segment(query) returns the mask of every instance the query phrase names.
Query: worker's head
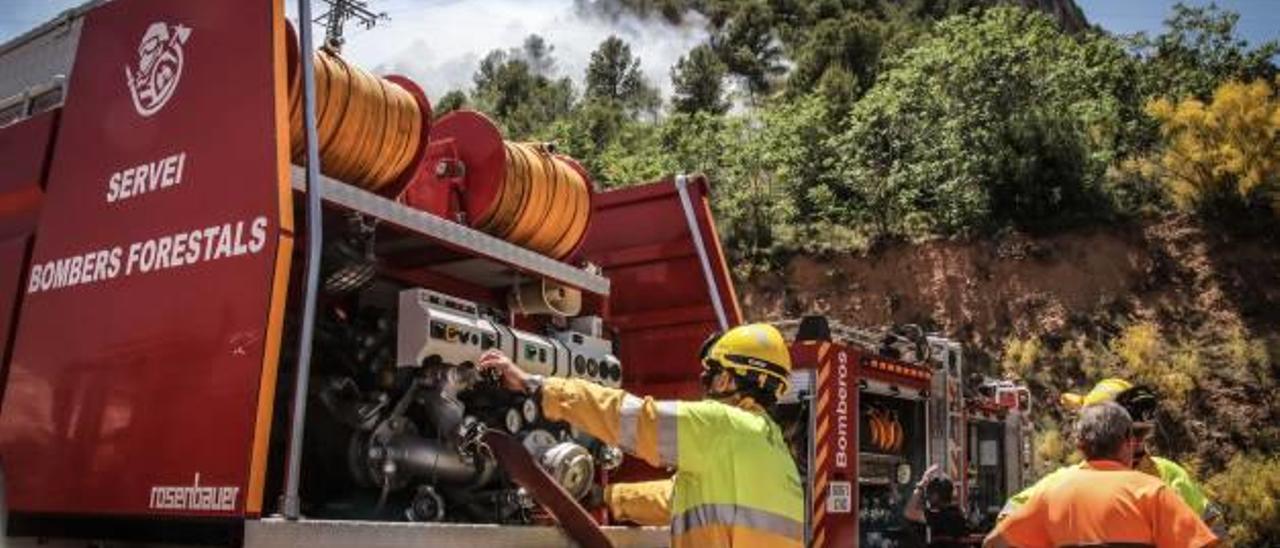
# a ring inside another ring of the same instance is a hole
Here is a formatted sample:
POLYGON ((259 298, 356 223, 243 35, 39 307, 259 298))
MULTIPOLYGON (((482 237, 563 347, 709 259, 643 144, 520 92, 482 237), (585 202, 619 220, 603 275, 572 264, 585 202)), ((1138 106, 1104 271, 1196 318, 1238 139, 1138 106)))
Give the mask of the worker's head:
POLYGON ((1087 395, 1067 394, 1062 395, 1062 404, 1071 409, 1081 409, 1104 403, 1116 403, 1127 411, 1133 423, 1133 432, 1137 442, 1134 447, 1134 463, 1146 457, 1148 442, 1155 430, 1155 417, 1159 402, 1156 393, 1148 387, 1133 384, 1125 380, 1117 378, 1109 378, 1099 382, 1087 395))
POLYGON ((789 385, 789 377, 792 365, 787 345, 779 330, 767 324, 749 324, 736 327, 722 333, 713 334, 702 347, 701 360, 703 368, 702 383, 708 397, 723 400, 734 400, 746 397, 767 408, 773 405, 789 385))
POLYGON ((954 484, 950 479, 944 476, 935 476, 928 481, 925 485, 925 490, 926 502, 930 508, 944 508, 952 505, 954 498, 954 484))
POLYGON ((1156 423, 1155 417, 1159 401, 1154 391, 1144 386, 1135 386, 1117 395, 1115 402, 1128 412, 1133 422, 1134 452, 1133 457, 1135 464, 1147 456, 1147 449, 1155 431, 1156 423))
POLYGON ((1114 402, 1105 402, 1085 407, 1081 412, 1076 425, 1077 446, 1088 460, 1112 460, 1131 465, 1134 449, 1133 422, 1125 409, 1114 402))

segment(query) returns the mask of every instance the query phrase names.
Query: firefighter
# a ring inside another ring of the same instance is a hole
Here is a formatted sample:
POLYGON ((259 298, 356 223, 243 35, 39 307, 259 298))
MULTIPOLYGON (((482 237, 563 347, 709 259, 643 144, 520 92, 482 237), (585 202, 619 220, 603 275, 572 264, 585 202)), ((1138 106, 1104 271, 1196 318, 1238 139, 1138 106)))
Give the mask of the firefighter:
POLYGON ((968 532, 963 510, 954 502, 954 484, 935 464, 925 471, 904 508, 904 516, 908 521, 926 526, 928 544, 929 548, 949 548, 965 546, 964 542, 968 532))
MULTIPOLYGON (((1152 455, 1147 449, 1155 427, 1154 417, 1158 402, 1156 394, 1148 388, 1117 378, 1109 378, 1099 382, 1087 395, 1069 394, 1062 395, 1062 404, 1069 409, 1080 409, 1108 402, 1115 402, 1122 406, 1132 417, 1135 434, 1143 442, 1135 448, 1132 464, 1133 468, 1159 478, 1176 492, 1219 537, 1225 536, 1225 526, 1220 512, 1209 500, 1205 493, 1186 469, 1173 461, 1152 455)), ((1083 463, 1075 466, 1061 468, 1046 476, 1030 487, 1010 497, 997 519, 1002 519, 1023 504, 1036 492, 1060 481, 1065 470, 1082 467, 1083 463)))
POLYGON ((779 330, 766 324, 737 326, 708 340, 701 352, 702 371, 701 380, 706 398, 700 401, 658 401, 576 379, 544 378, 523 372, 499 351, 488 351, 480 358, 480 368, 498 375, 506 389, 528 393, 538 400, 548 420, 563 420, 609 444, 614 444, 654 466, 675 468, 673 481, 613 486, 606 498, 614 515, 644 523, 670 516, 672 547, 707 547, 802 546, 803 540, 804 501, 801 481, 782 431, 767 412, 788 386, 791 363, 788 348, 779 330))

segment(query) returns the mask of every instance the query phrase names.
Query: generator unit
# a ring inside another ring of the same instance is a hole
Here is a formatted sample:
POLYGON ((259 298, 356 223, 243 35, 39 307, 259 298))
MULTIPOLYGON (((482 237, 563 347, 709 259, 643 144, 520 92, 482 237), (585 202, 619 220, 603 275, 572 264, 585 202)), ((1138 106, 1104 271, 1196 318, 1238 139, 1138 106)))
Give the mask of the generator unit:
MULTIPOLYGON (((609 387, 620 387, 622 378, 622 365, 612 353, 612 343, 597 336, 598 332, 583 332, 572 329, 552 329, 548 335, 538 335, 503 325, 494 317, 481 315, 477 304, 425 289, 413 289, 400 292, 398 305, 397 365, 401 367, 419 367, 433 363, 474 365, 485 350, 496 349, 511 357, 515 364, 528 373, 554 377, 583 378, 609 387)), ((597 316, 575 324, 585 326, 598 325, 601 321, 597 316)))

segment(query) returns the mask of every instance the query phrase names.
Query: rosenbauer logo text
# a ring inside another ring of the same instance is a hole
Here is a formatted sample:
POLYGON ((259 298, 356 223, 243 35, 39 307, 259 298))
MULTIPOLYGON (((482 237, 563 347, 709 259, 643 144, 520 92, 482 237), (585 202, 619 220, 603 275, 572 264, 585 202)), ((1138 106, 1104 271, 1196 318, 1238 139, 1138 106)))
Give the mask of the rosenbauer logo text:
POLYGON ((190 37, 191 29, 180 24, 171 26, 162 22, 155 22, 150 25, 144 34, 138 46, 138 63, 136 68, 125 66, 126 81, 136 110, 141 116, 148 117, 161 110, 173 96, 180 81, 184 64, 183 46, 190 37))
POLYGON ((235 510, 237 494, 240 488, 235 486, 200 486, 200 473, 195 473, 193 485, 171 486, 155 486, 150 489, 149 509, 211 511, 222 511, 229 512, 235 510))

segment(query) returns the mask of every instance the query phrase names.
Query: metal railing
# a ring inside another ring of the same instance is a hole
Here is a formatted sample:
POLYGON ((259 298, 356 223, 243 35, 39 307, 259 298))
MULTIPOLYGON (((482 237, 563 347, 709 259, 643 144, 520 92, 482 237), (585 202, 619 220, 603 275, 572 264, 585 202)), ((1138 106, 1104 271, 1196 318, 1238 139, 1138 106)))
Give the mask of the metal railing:
POLYGON ((0 127, 4 127, 26 119, 31 116, 62 106, 64 98, 65 76, 59 75, 47 83, 29 87, 22 92, 0 100, 0 127))

